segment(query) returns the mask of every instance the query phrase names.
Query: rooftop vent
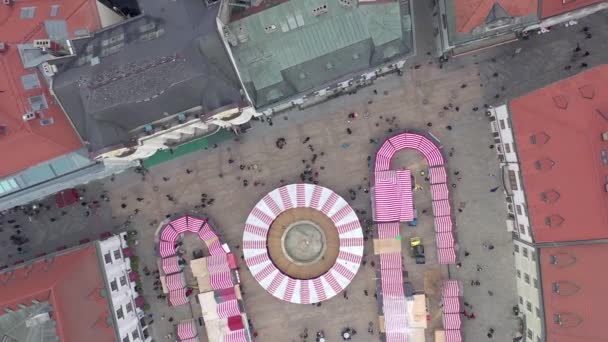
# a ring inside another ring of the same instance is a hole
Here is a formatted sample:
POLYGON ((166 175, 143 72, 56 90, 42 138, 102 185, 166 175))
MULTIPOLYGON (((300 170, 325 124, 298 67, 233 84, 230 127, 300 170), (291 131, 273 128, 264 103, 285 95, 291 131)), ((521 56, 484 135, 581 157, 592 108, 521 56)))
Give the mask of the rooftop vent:
POLYGON ((33 111, 32 111, 25 113, 22 117, 23 121, 29 121, 33 120, 37 118, 37 113, 33 111))
POLYGON ((54 123, 54 119, 51 117, 49 118, 45 118, 40 120, 40 125, 43 126, 48 126, 53 124, 54 123))
POLYGON ((7 135, 8 133, 8 126, 5 124, 0 124, 0 135, 7 135))
POLYGON ((324 4, 314 8, 313 7, 312 14, 315 16, 319 16, 328 12, 328 8, 327 4, 324 4))
POLYGON ((560 95, 553 97, 553 101, 556 106, 557 107, 561 109, 567 109, 568 105, 568 101, 567 100, 564 96, 560 95))
POLYGON ((351 7, 352 5, 352 0, 339 0, 339 4, 345 7, 351 7))
POLYGON ((578 326, 581 322, 582 324, 583 318, 578 315, 577 314, 568 312, 569 313, 555 313, 553 316, 553 322, 561 327, 573 327, 578 326))
POLYGON ((7 46, 4 42, 0 41, 0 53, 2 53, 6 51, 7 47, 7 46))
POLYGON ((586 85, 579 88, 579 92, 582 97, 586 99, 593 99, 594 95, 595 95, 595 91, 592 85, 586 85))
POLYGON ((535 162, 535 168, 540 171, 547 171, 551 169, 555 166, 555 162, 552 160, 548 158, 543 158, 545 159, 540 159, 536 161, 535 162))
POLYGON ((563 296, 570 296, 580 291, 581 287, 576 284, 572 282, 568 281, 558 281, 552 283, 552 289, 553 293, 563 296))
POLYGON ((541 200, 547 203, 551 203, 550 204, 557 202, 559 200, 560 196, 559 192, 558 192, 554 190, 549 190, 541 193, 541 200))
POLYGON ((545 224, 550 227, 558 227, 562 225, 562 224, 565 220, 564 218, 557 214, 552 214, 554 215, 548 216, 545 219, 545 224))
POLYGON ((144 132, 149 135, 153 133, 154 133, 154 129, 152 125, 150 124, 148 124, 144 126, 144 132))
POLYGON ((550 140, 550 136, 544 132, 538 132, 540 133, 536 133, 530 136, 530 140, 531 144, 537 144, 541 145, 545 144, 550 140))
POLYGON ((553 254, 549 256, 549 263, 552 265, 560 267, 565 267, 570 266, 576 263, 576 258, 573 254, 562 252, 558 252, 560 253, 553 254))
POLYGON ((3 0, 3 2, 2 0, 3 4, 9 6, 13 4, 13 0, 3 0))

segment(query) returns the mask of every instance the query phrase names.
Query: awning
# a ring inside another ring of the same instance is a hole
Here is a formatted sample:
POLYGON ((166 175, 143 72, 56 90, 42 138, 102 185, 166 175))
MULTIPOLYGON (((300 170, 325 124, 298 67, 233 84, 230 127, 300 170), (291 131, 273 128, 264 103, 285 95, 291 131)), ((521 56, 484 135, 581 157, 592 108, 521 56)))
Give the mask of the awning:
POLYGON ((186 295, 187 290, 188 289, 184 288, 176 290, 172 291, 169 292, 168 297, 169 304, 172 306, 176 306, 185 304, 189 301, 186 295))
POLYGON ((462 338, 461 331, 459 330, 446 330, 445 333, 445 341, 448 342, 462 342, 462 338))
POLYGON ((444 216, 449 216, 451 213, 451 209, 450 204, 448 200, 437 200, 439 201, 434 201, 432 202, 433 208, 433 212, 435 217, 444 216))
POLYGON ((181 289, 185 287, 185 283, 184 276, 182 272, 165 276, 165 279, 166 285, 169 291, 181 289))
POLYGON ((461 308, 460 297, 447 297, 443 298, 443 312, 446 313, 459 313, 461 312, 461 308))
POLYGON ((239 315, 241 313, 239 305, 238 300, 234 299, 219 303, 217 306, 217 313, 220 318, 226 318, 239 315))
POLYGON ((450 232, 438 232, 440 233, 436 233, 436 238, 437 248, 441 249, 448 248, 453 248, 454 246, 454 238, 452 233, 450 232))
POLYGON ((212 274, 210 274, 210 282, 212 289, 216 290, 218 289, 222 289, 227 288, 235 286, 234 285, 232 280, 231 271, 227 271, 229 272, 223 272, 212 274))
POLYGON ((177 327, 177 334, 178 338, 182 341, 188 339, 196 337, 198 334, 194 320, 186 320, 188 321, 183 321, 178 324, 177 327))
POLYGON ((447 181, 447 176, 445 167, 441 166, 442 167, 434 167, 429 169, 429 173, 430 181, 431 184, 435 184, 446 183, 447 181))
POLYGON ((247 336, 246 338, 247 332, 243 329, 240 330, 232 331, 226 334, 224 340, 226 342, 247 342, 247 336))
POLYGON ((143 308, 145 304, 145 300, 144 297, 140 296, 139 295, 136 299, 135 297, 135 303, 136 307, 141 308, 143 308))
POLYGON ((461 294, 461 290, 460 283, 456 280, 447 280, 443 282, 442 293, 442 297, 459 297, 461 294))
POLYGON ((449 191, 447 185, 448 184, 434 184, 430 186, 431 190, 432 199, 435 201, 440 200, 447 200, 449 197, 449 191))
POLYGON ((444 232, 451 232, 453 229, 453 225, 451 216, 444 216, 440 217, 436 217, 434 218, 435 230, 437 233, 444 232))
POLYGON ((231 331, 237 331, 244 328, 243 320, 241 316, 239 315, 235 316, 228 317, 227 322, 228 320, 228 326, 231 331))
POLYGON ((388 171, 374 172, 375 181, 373 194, 374 204, 374 220, 380 222, 392 222, 396 221, 405 222, 412 221, 414 218, 413 199, 411 183, 411 174, 409 170, 390 170, 388 171))
POLYGON ((441 248, 437 249, 438 257, 439 264, 455 264, 457 259, 456 252, 454 248, 453 247, 451 248, 441 248))
POLYGON ((171 257, 163 258, 161 261, 162 268, 164 273, 166 274, 170 274, 177 273, 181 271, 181 268, 179 264, 179 257, 176 255, 171 257))
POLYGON ((159 253, 161 257, 168 257, 176 254, 176 250, 175 247, 174 242, 168 242, 161 240, 159 243, 159 253))
POLYGON ((443 325, 445 330, 456 330, 460 329, 462 324, 461 319, 461 317, 459 313, 454 313, 452 314, 444 314, 443 317, 443 325))

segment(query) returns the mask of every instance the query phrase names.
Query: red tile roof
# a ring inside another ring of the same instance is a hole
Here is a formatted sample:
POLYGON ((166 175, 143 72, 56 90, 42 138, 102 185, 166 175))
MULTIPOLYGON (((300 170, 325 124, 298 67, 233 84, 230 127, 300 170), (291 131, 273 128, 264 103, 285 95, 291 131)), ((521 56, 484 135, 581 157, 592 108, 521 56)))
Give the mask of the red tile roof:
POLYGON ((608 132, 608 65, 603 65, 510 101, 510 109, 528 208, 534 238, 536 242, 576 241, 589 239, 608 238, 608 193, 606 189, 608 166, 602 162, 602 153, 608 163, 608 141, 602 141, 602 133, 608 132))
POLYGON ((4 308, 9 307, 15 310, 19 310, 17 304, 31 305, 31 300, 47 301, 53 306, 52 318, 57 322, 57 335, 60 341, 73 341, 104 342, 116 340, 113 327, 106 322, 111 322, 108 299, 102 296, 100 290, 105 288, 96 248, 93 244, 80 249, 56 256, 48 262, 43 260, 35 262, 30 269, 22 266, 11 272, 0 274, 0 314, 4 313, 4 308))
POLYGON ((8 49, 0 55, 0 124, 7 127, 6 134, 0 134, 0 154, 3 158, 0 164, 0 178, 15 173, 45 161, 76 150, 82 147, 81 141, 62 110, 54 101, 43 78, 36 69, 24 69, 18 50, 17 45, 23 43, 32 43, 33 39, 47 39, 44 20, 66 20, 70 37, 76 29, 87 28, 90 32, 98 30, 101 26, 95 0, 57 0, 53 1, 41 0, 16 1, 10 6, 0 5, 0 40, 8 45, 8 49), (42 127, 38 119, 27 122, 22 121, 22 115, 31 109, 27 97, 44 94, 50 107, 43 112, 46 118, 53 118, 55 124, 42 127), (24 90, 20 76, 37 73, 41 88, 29 90, 24 90), (36 7, 34 19, 21 19, 20 15, 22 7, 36 7), (60 5, 56 17, 51 17, 51 5, 60 5))
POLYGON ((546 341, 554 342, 608 341, 608 331, 605 327, 605 312, 608 305, 608 298, 605 291, 608 286, 608 276, 605 271, 605 262, 608 258, 608 244, 593 244, 562 247, 556 247, 540 248, 541 273, 546 327, 546 341), (561 326, 555 323, 556 314, 560 314, 561 326), (554 292, 553 285, 558 283, 560 294, 554 292), (556 265, 551 263, 552 258, 558 261, 556 265))
POLYGON ((541 18, 543 19, 560 14, 575 10, 586 6, 604 1, 605 0, 568 0, 543 0, 541 8, 541 18))
POLYGON ((454 0, 454 5, 456 21, 456 28, 457 32, 470 32, 475 28, 485 23, 487 17, 495 4, 499 5, 510 15, 514 17, 525 16, 535 14, 537 10, 537 0, 454 0))

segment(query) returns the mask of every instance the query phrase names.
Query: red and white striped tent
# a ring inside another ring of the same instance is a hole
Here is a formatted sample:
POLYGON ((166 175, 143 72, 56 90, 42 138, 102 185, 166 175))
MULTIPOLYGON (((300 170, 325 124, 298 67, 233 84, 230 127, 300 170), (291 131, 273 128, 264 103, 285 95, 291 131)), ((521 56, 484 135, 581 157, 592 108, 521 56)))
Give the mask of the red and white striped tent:
POLYGON ((226 271, 228 272, 221 272, 210 274, 210 284, 212 289, 215 290, 229 288, 234 286, 234 284, 232 278, 231 271, 226 271))
POLYGON ((411 174, 409 170, 393 170, 389 171, 375 172, 375 185, 373 194, 374 198, 374 220, 377 222, 393 222, 398 221, 403 222, 412 221, 414 217, 413 198, 411 182, 411 174))
POLYGON ((172 256, 176 254, 175 246, 174 242, 169 242, 161 240, 160 242, 159 240, 159 252, 160 256, 164 258, 172 256))
POLYGON ((452 247, 451 248, 447 248, 437 249, 438 257, 439 264, 455 264, 457 260, 456 250, 452 247))
POLYGON ((182 321, 178 324, 176 328, 177 332, 177 337, 182 341, 194 338, 198 335, 198 333, 194 320, 185 320, 187 321, 182 321))
POLYGON ((334 192, 321 186, 309 184, 290 184, 271 191, 258 202, 246 220, 243 238, 243 254, 248 267, 254 277, 267 292, 282 300, 294 303, 303 304, 316 303, 330 298, 341 292, 350 282, 354 277, 360 265, 363 254, 364 239, 360 223, 355 212, 345 200, 334 192), (268 257, 267 246, 267 235, 269 227, 276 217, 286 210, 295 207, 305 207, 317 210, 326 215, 335 225, 339 234, 339 252, 335 263, 329 271, 317 278, 305 280, 292 278, 282 274, 268 257))
POLYGON ((460 297, 447 297, 443 298, 443 312, 446 313, 460 313, 461 311, 461 301, 460 297))
POLYGON ((247 334, 244 328, 239 330, 237 330, 229 332, 225 335, 224 342, 248 342, 246 336, 247 334))
POLYGON ((221 318, 226 318, 240 315, 241 313, 238 300, 234 299, 235 300, 230 300, 219 303, 216 308, 218 316, 221 318))
POLYGON ((451 214, 450 204, 448 200, 441 200, 435 201, 435 199, 432 203, 434 216, 447 216, 451 214))
POLYGON ((188 299, 186 295, 187 290, 186 288, 182 288, 180 289, 174 290, 169 292, 168 297, 169 304, 172 306, 177 306, 182 305, 188 303, 188 299))
POLYGON ((229 272, 230 270, 228 259, 228 254, 217 254, 209 256, 205 259, 208 271, 211 274, 223 272, 229 272))
POLYGON ((400 236, 400 224, 397 222, 392 222, 388 223, 379 223, 377 224, 377 228, 380 240, 381 239, 391 239, 396 238, 399 234, 400 236))
POLYGON ((462 295, 462 292, 460 283, 456 280, 451 279, 453 280, 448 280, 444 281, 442 288, 442 297, 446 298, 447 297, 458 297, 462 295))
POLYGON ((462 338, 461 331, 459 330, 445 330, 445 341, 448 342, 462 342, 462 338))
POLYGON ((161 261, 162 268, 164 273, 167 274, 171 274, 179 272, 181 272, 181 267, 179 264, 179 257, 176 255, 171 257, 163 258, 161 261))
POLYGON ((169 275, 165 276, 165 283, 168 290, 171 291, 181 289, 185 287, 185 281, 183 272, 178 272, 180 273, 176 273, 169 275))
POLYGON ((434 201, 441 200, 447 200, 449 197, 449 191, 447 186, 448 185, 444 183, 442 184, 432 184, 430 187, 432 198, 434 201))
POLYGON ((435 231, 439 233, 440 232, 451 232, 453 229, 453 225, 451 216, 443 216, 439 217, 435 217, 434 219, 435 231))
POLYGON ((447 314, 443 314, 443 325, 445 330, 458 330, 460 329, 462 324, 461 317, 459 313, 451 313, 447 314))
POLYGON ((441 166, 439 167, 433 167, 429 169, 429 173, 430 183, 433 184, 447 183, 447 176, 445 167, 441 166))
POLYGON ((454 247, 454 238, 452 232, 437 232, 436 235, 437 248, 439 249, 452 248, 454 247))

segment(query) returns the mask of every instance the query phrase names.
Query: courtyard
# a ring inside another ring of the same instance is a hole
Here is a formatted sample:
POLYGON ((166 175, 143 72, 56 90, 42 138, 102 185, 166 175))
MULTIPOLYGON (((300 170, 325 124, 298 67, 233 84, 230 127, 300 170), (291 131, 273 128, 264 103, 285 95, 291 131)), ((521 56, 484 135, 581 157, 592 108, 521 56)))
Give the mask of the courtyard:
MULTIPOLYGON (((31 218, 11 213, 1 220, 0 244, 5 252, 0 258, 0 264, 7 265, 67 246, 73 246, 85 239, 97 239, 102 232, 116 232, 132 229, 138 231, 136 251, 142 266, 156 267, 154 235, 159 223, 170 215, 187 212, 210 217, 217 233, 238 257, 245 308, 259 341, 301 341, 300 334, 307 328, 312 339, 316 330, 323 330, 330 341, 338 339, 339 330, 347 326, 357 330, 354 341, 377 340, 377 302, 374 297, 377 274, 372 262, 372 239, 367 239, 364 252, 366 263, 359 270, 344 296, 338 295, 317 306, 284 303, 270 295, 258 285, 240 258, 244 223, 253 206, 268 192, 282 185, 301 182, 301 175, 308 164, 318 175, 318 183, 342 195, 359 214, 360 221, 371 220, 370 195, 364 191, 371 175, 368 161, 385 138, 406 129, 427 130, 440 140, 446 153, 454 214, 462 268, 437 265, 434 249, 430 195, 424 180, 417 176, 417 181, 423 188, 413 194, 420 217, 419 226, 402 228, 405 269, 414 288, 429 294, 430 327, 437 327, 441 320, 434 286, 439 278, 448 276, 463 281, 465 301, 470 304, 477 319, 464 321, 463 335, 467 341, 485 341, 487 329, 494 328, 496 341, 509 341, 515 336, 519 323, 511 310, 517 304, 511 238, 505 227, 506 211, 503 190, 490 191, 501 184, 485 106, 494 105, 580 71, 584 62, 589 68, 606 60, 608 32, 599 28, 607 23, 605 14, 600 13, 580 21, 578 26, 556 28, 550 33, 453 60, 440 67, 426 52, 431 50, 429 41, 419 41, 417 56, 402 76, 391 75, 352 95, 343 96, 311 108, 283 113, 273 117, 272 123, 255 121, 251 130, 245 134, 153 167, 146 177, 130 171, 84 186, 83 203, 59 210, 50 199, 43 200, 41 213, 31 218), (421 237, 427 250, 427 264, 417 266, 407 254, 407 240, 413 236, 421 237), (577 43, 591 54, 583 60, 571 54, 577 43), (18 248, 10 242, 13 235, 25 236, 30 241, 18 248), (579 32, 586 25, 594 35, 589 41, 579 32), (367 333, 369 321, 374 324, 374 337, 367 333), (285 138, 285 147, 278 149, 275 141, 285 138), (359 113, 355 119, 349 119, 349 113, 359 113), (489 251, 484 245, 491 244, 496 247, 489 251), (471 281, 479 281, 480 286, 471 286, 471 281)), ((151 277, 142 276, 145 296, 153 316, 152 330, 155 340, 162 341, 180 320, 197 316, 195 304, 170 309, 164 300, 158 299, 151 277)), ((415 175, 425 168, 422 156, 402 151, 394 168, 410 168, 415 175)), ((188 252, 201 248, 199 239, 186 238, 184 244, 188 252)))

